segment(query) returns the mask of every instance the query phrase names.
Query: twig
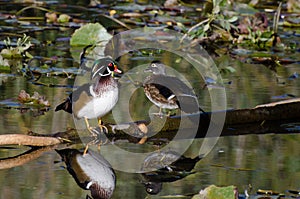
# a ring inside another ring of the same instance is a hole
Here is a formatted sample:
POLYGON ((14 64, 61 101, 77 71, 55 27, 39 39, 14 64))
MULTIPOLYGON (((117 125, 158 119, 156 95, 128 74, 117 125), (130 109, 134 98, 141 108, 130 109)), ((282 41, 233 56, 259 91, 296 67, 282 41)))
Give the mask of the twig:
POLYGON ((206 19, 193 26, 189 29, 187 33, 186 32, 182 38, 181 37, 180 43, 182 43, 185 38, 186 38, 191 31, 197 28, 210 20, 209 18, 206 19))
POLYGON ((117 19, 106 15, 100 14, 100 16, 107 18, 111 20, 124 27, 128 29, 128 30, 132 29, 124 23, 117 19))
POLYGON ((273 22, 273 30, 275 34, 277 34, 278 28, 279 18, 280 20, 281 8, 282 2, 280 2, 280 3, 275 14, 273 22))
MULTIPOLYGON (((29 6, 27 7, 26 7, 18 11, 15 15, 17 16, 21 14, 23 12, 28 9, 36 9, 41 10, 47 12, 54 12, 50 10, 42 7, 36 6, 29 6)), ((57 11, 56 13, 58 13, 57 11)))

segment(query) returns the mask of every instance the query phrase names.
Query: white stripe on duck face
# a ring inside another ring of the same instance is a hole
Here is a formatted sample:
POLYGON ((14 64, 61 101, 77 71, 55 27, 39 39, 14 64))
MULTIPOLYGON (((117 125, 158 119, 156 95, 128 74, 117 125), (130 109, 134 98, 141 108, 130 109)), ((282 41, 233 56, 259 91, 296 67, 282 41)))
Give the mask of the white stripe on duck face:
POLYGON ((104 73, 105 69, 102 69, 107 66, 101 66, 100 68, 95 71, 97 72, 93 72, 92 70, 93 74, 92 79, 94 79, 96 75, 100 74, 98 75, 103 76, 108 76, 112 74, 112 71, 107 67, 106 69, 108 72, 108 73, 103 74, 103 71, 104 73), (102 74, 101 72, 102 71, 102 74))

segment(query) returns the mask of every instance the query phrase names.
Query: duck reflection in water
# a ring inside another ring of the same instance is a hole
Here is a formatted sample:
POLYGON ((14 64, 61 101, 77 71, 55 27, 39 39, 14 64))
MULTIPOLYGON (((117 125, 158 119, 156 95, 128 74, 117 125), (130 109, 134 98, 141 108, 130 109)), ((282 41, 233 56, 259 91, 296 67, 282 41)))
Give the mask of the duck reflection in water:
POLYGON ((152 195, 158 194, 162 190, 162 186, 163 182, 173 182, 181 179, 196 172, 192 171, 197 162, 202 159, 203 155, 198 156, 194 158, 188 158, 179 154, 174 151, 160 151, 151 154, 145 159, 142 168, 143 173, 142 174, 142 179, 143 177, 142 184, 145 186, 146 192, 152 195))
MULTIPOLYGON (((69 172, 73 177, 78 185, 82 188, 86 190, 90 190, 91 192, 92 198, 97 199, 109 199, 112 195, 116 184, 116 180, 115 173, 110 164, 103 156, 98 153, 94 152, 90 150, 84 155, 79 150, 73 149, 65 149, 61 150, 57 150, 62 159, 65 163, 69 172)), ((91 198, 88 195, 87 198, 91 198)))

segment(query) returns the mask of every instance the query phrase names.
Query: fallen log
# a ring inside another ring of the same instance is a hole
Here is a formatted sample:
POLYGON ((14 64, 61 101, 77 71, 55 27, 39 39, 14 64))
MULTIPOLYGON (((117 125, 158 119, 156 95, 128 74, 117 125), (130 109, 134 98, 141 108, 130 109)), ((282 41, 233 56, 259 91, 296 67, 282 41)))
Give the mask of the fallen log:
POLYGON ((295 119, 299 118, 300 120, 300 98, 295 98, 297 99, 292 99, 266 104, 259 105, 251 109, 243 109, 227 111, 226 116, 225 125, 231 125, 244 124, 260 122, 267 121, 277 121, 291 119, 295 119))
MULTIPOLYGON (((204 114, 205 113, 189 115, 168 117, 164 122, 164 126, 161 128, 159 133, 150 133, 155 129, 156 123, 159 123, 159 119, 152 121, 150 125, 147 126, 147 135, 138 129, 141 124, 146 125, 150 123, 141 121, 134 123, 118 125, 111 124, 112 129, 115 134, 111 136, 115 139, 127 139, 136 142, 142 137, 145 142, 145 136, 154 139, 164 138, 172 141, 180 126, 185 132, 185 136, 179 138, 179 139, 192 138, 202 138, 208 136, 214 136, 214 134, 210 135, 206 135, 211 121, 213 125, 222 125, 223 127, 221 134, 216 134, 216 136, 242 135, 249 134, 276 133, 299 133, 299 129, 292 131, 284 126, 286 124, 300 122, 300 98, 288 100, 266 104, 259 105, 251 109, 245 109, 221 111, 217 112, 204 114), (212 118, 220 118, 217 116, 224 116, 226 113, 225 121, 222 123, 209 119, 212 118), (188 117, 190 122, 181 123, 181 119, 188 117), (190 127, 196 126, 198 127, 196 136, 194 136, 193 131, 196 130, 190 127), (199 115, 200 117, 200 122, 196 124, 192 122, 194 121, 198 122, 199 115), (135 139, 127 137, 129 135, 134 136, 135 139)), ((161 124, 157 124, 157 126, 161 126, 161 124)))
MULTIPOLYGON (((122 124, 111 124, 107 127, 114 133, 107 133, 106 136, 111 140, 127 140, 130 142, 142 144, 148 141, 159 140, 165 140, 198 138, 218 136, 242 135, 251 134, 284 133, 298 133, 300 132, 299 128, 292 129, 287 127, 288 124, 295 124, 300 123, 300 98, 272 103, 260 105, 250 109, 231 110, 209 113, 205 113, 180 116, 165 117, 164 119, 157 117, 150 123, 149 121, 140 121, 122 124), (215 126, 222 125, 222 133, 211 134, 207 135, 209 125, 215 126), (224 116, 225 113, 226 115, 224 123, 211 120, 211 118, 218 118, 218 115, 224 116), (185 133, 180 136, 174 137, 179 129, 185 133)), ((44 136, 46 135, 41 136, 33 133, 29 135, 15 134, 8 134, 0 135, 0 145, 9 145, 11 144, 33 146, 48 146, 60 144, 64 142, 70 142, 74 143, 82 138, 78 136, 76 131, 70 129, 66 131, 44 136)))

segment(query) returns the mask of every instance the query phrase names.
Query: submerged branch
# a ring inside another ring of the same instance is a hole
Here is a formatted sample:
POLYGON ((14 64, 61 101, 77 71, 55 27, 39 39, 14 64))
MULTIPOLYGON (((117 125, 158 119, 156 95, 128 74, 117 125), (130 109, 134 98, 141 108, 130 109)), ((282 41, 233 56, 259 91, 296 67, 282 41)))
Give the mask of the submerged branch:
POLYGON ((0 159, 0 169, 7 169, 15 167, 20 166, 34 160, 35 159, 39 157, 45 152, 52 150, 54 146, 50 146, 46 147, 40 148, 30 150, 24 153, 14 157, 4 158, 6 159, 0 159))

